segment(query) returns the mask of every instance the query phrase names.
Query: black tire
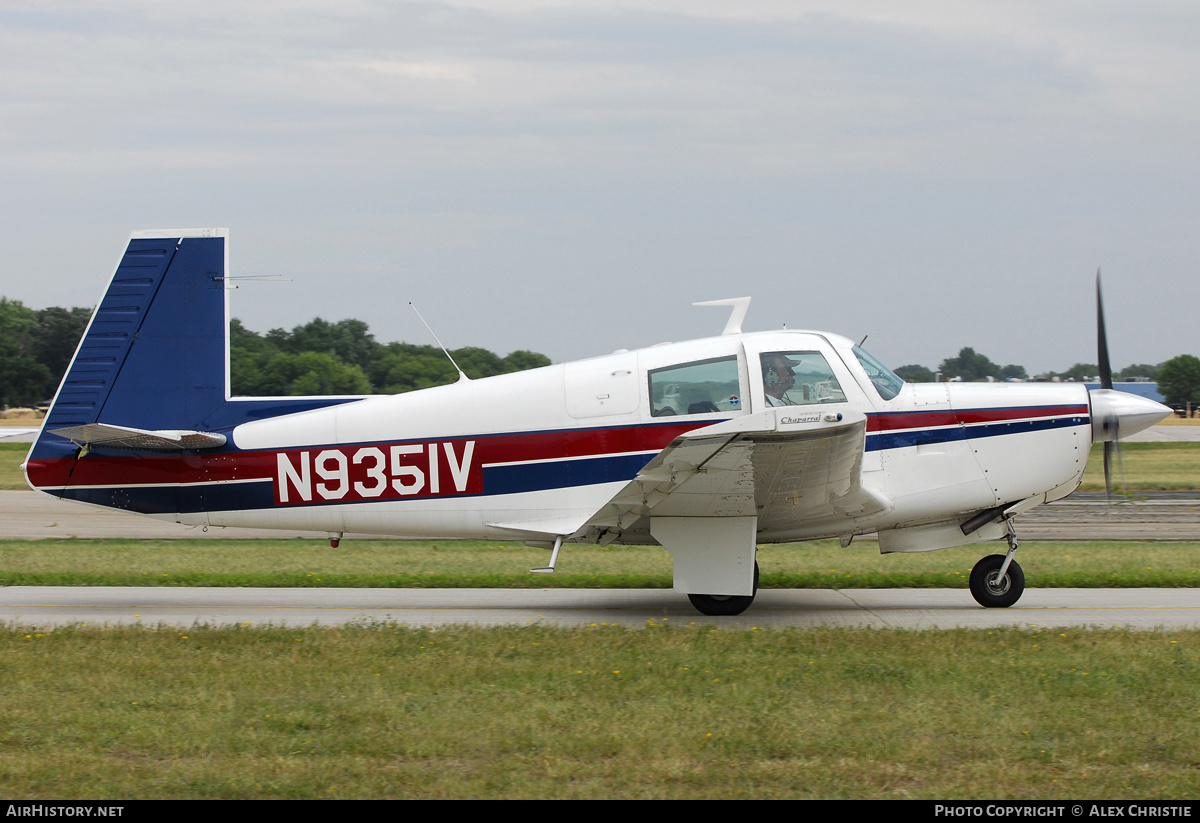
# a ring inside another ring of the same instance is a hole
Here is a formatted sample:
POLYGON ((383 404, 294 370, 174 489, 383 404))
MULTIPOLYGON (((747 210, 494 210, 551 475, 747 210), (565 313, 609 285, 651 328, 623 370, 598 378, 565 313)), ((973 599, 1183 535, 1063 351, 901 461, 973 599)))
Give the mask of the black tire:
POLYGON ((741 614, 748 609, 755 599, 759 586, 759 567, 755 561, 754 574, 753 594, 749 596, 735 595, 723 595, 689 594, 688 597, 693 606, 701 613, 708 616, 733 616, 741 614))
POLYGON ((987 608, 1007 608, 1016 603, 1022 595, 1025 587, 1024 572, 1016 561, 1011 562, 1003 579, 997 580, 997 575, 1005 559, 1005 555, 991 555, 981 559, 973 568, 969 580, 970 591, 978 603, 987 608))

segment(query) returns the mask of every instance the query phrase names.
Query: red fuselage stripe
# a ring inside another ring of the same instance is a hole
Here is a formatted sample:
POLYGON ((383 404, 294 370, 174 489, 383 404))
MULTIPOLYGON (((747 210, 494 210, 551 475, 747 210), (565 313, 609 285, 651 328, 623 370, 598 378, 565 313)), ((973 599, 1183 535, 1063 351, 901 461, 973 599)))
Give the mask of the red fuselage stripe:
MULTIPOLYGON (((81 460, 67 458, 29 461, 28 472, 31 482, 37 487, 92 486, 229 482, 240 480, 271 480, 277 475, 277 453, 299 451, 293 447, 288 449, 210 454, 106 456, 92 454, 81 460)), ((637 426, 603 429, 566 430, 494 435, 460 436, 396 443, 476 440, 475 462, 479 465, 525 461, 537 461, 661 450, 682 433, 713 423, 708 420, 687 424, 637 426)), ((326 447, 318 445, 304 448, 315 453, 326 447)))
POLYGON ((935 411, 927 412, 903 412, 872 414, 868 416, 867 432, 896 431, 958 425, 965 425, 1068 416, 1088 415, 1089 411, 1086 405, 1048 406, 935 411))

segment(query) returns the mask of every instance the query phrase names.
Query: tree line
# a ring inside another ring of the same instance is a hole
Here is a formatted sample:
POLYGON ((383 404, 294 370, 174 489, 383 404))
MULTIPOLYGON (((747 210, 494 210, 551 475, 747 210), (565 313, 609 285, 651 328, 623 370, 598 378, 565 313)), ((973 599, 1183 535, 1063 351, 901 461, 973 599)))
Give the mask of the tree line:
MULTIPOLYGON (((391 394, 455 382, 459 374, 437 346, 377 342, 365 322, 353 319, 331 322, 318 318, 291 330, 273 329, 263 334, 249 330, 236 318, 230 322, 230 361, 233 396, 321 395, 326 394, 391 394)), ((33 310, 16 301, 0 298, 0 407, 37 406, 52 399, 90 319, 93 310, 85 308, 33 310)), ((467 347, 450 352, 469 378, 478 378, 549 365, 549 357, 530 351, 514 351, 503 358, 483 348, 467 347)))
MULTIPOLYGON (((247 329, 235 317, 230 324, 232 392, 236 396, 318 395, 327 394, 392 394, 456 382, 459 374, 440 348, 430 345, 417 345, 399 342, 378 344, 363 321, 352 319, 330 322, 317 318, 290 331, 275 329, 261 335, 247 329)), ((473 379, 550 365, 550 359, 541 354, 519 349, 502 358, 487 349, 466 346, 450 353, 468 377, 473 379)))
POLYGON ((45 401, 54 395, 92 313, 91 309, 83 308, 66 309, 55 307, 39 310, 28 309, 20 302, 0 297, 0 407, 28 406, 45 401))

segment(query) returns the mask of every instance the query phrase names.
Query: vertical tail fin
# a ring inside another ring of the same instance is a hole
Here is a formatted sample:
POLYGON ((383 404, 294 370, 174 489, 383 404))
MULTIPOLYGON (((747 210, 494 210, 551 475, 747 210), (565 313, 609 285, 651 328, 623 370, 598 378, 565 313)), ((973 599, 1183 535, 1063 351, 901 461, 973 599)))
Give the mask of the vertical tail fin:
POLYGON ((227 229, 140 232, 132 235, 124 254, 91 321, 62 382, 30 457, 45 458, 64 456, 75 448, 64 438, 53 434, 54 430, 98 423, 147 430, 206 430, 206 421, 228 398, 228 338, 226 276, 227 229))

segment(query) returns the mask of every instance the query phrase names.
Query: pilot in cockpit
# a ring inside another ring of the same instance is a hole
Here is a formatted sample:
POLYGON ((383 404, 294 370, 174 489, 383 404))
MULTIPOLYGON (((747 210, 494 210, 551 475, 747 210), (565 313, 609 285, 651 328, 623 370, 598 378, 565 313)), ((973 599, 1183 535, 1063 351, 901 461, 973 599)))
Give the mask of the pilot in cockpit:
POLYGON ((786 397, 786 393, 795 386, 795 375, 793 367, 800 363, 787 357, 782 353, 776 352, 762 355, 761 360, 764 382, 764 389, 768 406, 774 407, 792 405, 791 401, 786 397))

